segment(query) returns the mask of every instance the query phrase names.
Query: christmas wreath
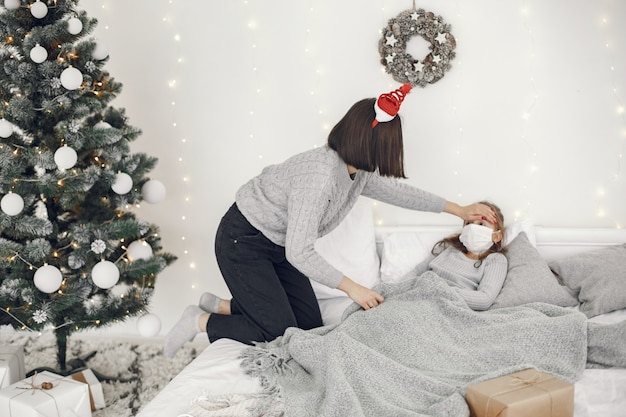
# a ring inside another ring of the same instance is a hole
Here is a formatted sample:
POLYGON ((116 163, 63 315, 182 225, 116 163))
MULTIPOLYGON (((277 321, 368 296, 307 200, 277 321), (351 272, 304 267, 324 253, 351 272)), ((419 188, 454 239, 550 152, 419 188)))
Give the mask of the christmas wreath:
POLYGON ((456 45, 455 39, 450 32, 450 25, 443 22, 443 18, 431 12, 426 12, 422 9, 412 9, 401 12, 397 17, 389 19, 387 27, 382 30, 382 37, 379 42, 379 50, 381 57, 381 63, 385 66, 386 72, 391 74, 395 80, 401 83, 409 83, 414 86, 424 87, 440 80, 451 67, 450 62, 455 56, 454 49, 456 45), (407 42, 414 36, 420 36, 430 43, 430 53, 421 61, 406 52, 407 42))

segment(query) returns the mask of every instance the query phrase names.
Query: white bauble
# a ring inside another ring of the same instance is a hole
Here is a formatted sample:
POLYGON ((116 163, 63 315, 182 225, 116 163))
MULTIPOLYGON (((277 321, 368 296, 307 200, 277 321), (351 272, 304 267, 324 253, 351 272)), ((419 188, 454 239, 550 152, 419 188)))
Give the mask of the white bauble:
POLYGON ((106 260, 102 260, 94 266, 91 272, 93 283, 100 288, 104 289, 108 289, 114 286, 118 282, 120 273, 116 265, 112 262, 106 260))
POLYGON ((39 0, 36 1, 36 2, 31 5, 30 10, 32 15, 36 18, 40 19, 44 18, 47 14, 48 12, 48 8, 46 4, 39 0))
POLYGON ((68 90, 74 90, 80 87, 83 81, 83 76, 81 72, 77 69, 73 67, 69 67, 62 71, 60 78, 61 84, 68 90))
POLYGON ((37 270, 34 275, 34 283, 37 288, 41 291, 45 293, 52 293, 56 291, 60 288, 63 279, 60 271, 56 266, 46 264, 37 270))
POLYGON ((13 10, 18 9, 21 5, 21 1, 19 0, 5 0, 4 3, 4 7, 8 10, 13 10))
POLYGON ((119 195, 123 195, 128 193, 133 187, 133 182, 131 176, 122 172, 117 173, 114 181, 111 187, 113 191, 119 195))
POLYGON ((0 201, 0 207, 2 211, 6 214, 10 216, 14 216, 22 212, 24 205, 24 201, 22 197, 18 194, 14 193, 9 193, 4 196, 0 201))
POLYGON ((102 130, 105 129, 109 129, 113 127, 107 122, 103 121, 100 121, 94 125, 94 129, 102 130))
POLYGON ((161 323, 160 319, 156 314, 149 313, 140 317, 137 321, 137 329, 140 335, 144 337, 153 337, 157 335, 160 331, 161 327, 161 323))
POLYGON ((159 203, 165 198, 166 194, 166 189, 164 185, 160 181, 156 180, 149 180, 143 185, 141 190, 143 199, 147 202, 153 204, 159 203))
POLYGON ((30 57, 33 62, 37 63, 41 63, 47 60, 48 54, 46 49, 38 44, 30 50, 30 57))
POLYGON ((58 148, 54 155, 54 160, 56 164, 60 170, 70 169, 76 164, 77 160, 77 155, 76 151, 72 148, 68 146, 65 146, 58 148))
POLYGON ((132 242, 127 249, 127 256, 130 261, 141 259, 148 259, 152 257, 153 253, 151 246, 146 241, 142 240, 138 240, 132 242))
POLYGON ((0 137, 5 138, 6 138, 10 137, 13 133, 13 124, 8 121, 4 119, 0 119, 0 137))
POLYGON ((97 41, 94 49, 92 53, 92 57, 97 60, 104 60, 108 55, 108 51, 106 45, 104 45, 101 41, 97 41))
POLYGON ((68 20, 68 27, 67 29, 70 34, 76 35, 80 33, 82 31, 83 27, 82 21, 76 17, 73 17, 68 20))

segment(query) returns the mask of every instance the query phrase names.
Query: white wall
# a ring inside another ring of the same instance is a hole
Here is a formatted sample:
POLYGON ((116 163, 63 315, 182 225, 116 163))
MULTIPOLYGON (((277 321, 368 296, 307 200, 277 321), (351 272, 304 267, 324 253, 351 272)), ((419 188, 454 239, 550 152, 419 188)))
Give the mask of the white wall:
MULTIPOLYGON (((189 0, 83 0, 80 6, 100 21, 95 36, 107 45, 110 55, 107 69, 125 88, 112 105, 126 108, 130 123, 144 131, 133 147, 159 158, 159 165, 152 173, 169 189, 167 199, 159 205, 143 205, 136 214, 160 226, 165 249, 176 254, 180 259, 159 276, 151 308, 163 321, 162 335, 174 324, 185 305, 195 303, 205 289, 228 296, 213 255, 213 239, 219 219, 232 202, 237 188, 266 165, 324 143, 328 132, 353 102, 397 88, 399 84, 383 71, 377 47, 381 29, 392 16, 412 7, 412 1, 386 0, 371 1, 347 0, 290 1, 286 0, 211 1, 189 0)), ((581 0, 455 1, 421 0, 417 6, 441 15, 451 27, 458 44, 451 71, 438 83, 413 91, 403 104, 408 182, 464 205, 485 198, 499 204, 510 221, 526 217, 543 226, 623 228, 626 224, 626 192, 623 154, 626 147, 626 119, 624 113, 626 70, 626 2, 581 0)), ((374 206, 377 224, 456 224, 459 220, 449 215, 415 213, 382 205, 374 206)), ((134 331, 134 320, 113 330, 134 331)))

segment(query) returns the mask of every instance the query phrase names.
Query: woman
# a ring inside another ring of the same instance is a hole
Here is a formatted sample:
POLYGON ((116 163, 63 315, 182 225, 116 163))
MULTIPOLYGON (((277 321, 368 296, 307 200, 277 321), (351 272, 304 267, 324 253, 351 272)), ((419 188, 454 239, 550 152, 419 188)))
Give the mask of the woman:
POLYGON ((504 255, 504 249, 502 242, 504 235, 504 219, 500 209, 494 204, 487 202, 479 202, 482 204, 491 207, 496 215, 496 221, 483 220, 465 221, 461 233, 450 236, 436 243, 432 250, 432 256, 418 264, 406 278, 420 276, 424 271, 431 270, 448 282, 463 298, 472 310, 486 310, 491 306, 501 290, 506 277, 508 265, 507 259, 504 255))
POLYGON ((217 231, 215 247, 218 264, 232 296, 232 300, 222 300, 209 293, 204 293, 198 306, 188 306, 180 319, 165 339, 164 354, 169 357, 199 332, 206 331, 211 342, 221 338, 230 338, 248 344, 254 341, 270 341, 283 334, 287 327, 309 329, 323 325, 321 315, 309 278, 344 292, 364 309, 374 308, 385 300, 380 294, 355 282, 324 260, 314 249, 314 242, 338 225, 361 195, 413 210, 450 213, 468 221, 483 219, 495 221, 495 215, 489 206, 478 204, 462 206, 398 181, 405 177, 401 118, 396 117, 401 104, 412 86, 406 84, 394 92, 356 102, 330 132, 327 145, 294 156, 280 164, 269 166, 238 190, 235 201, 222 219, 217 231))

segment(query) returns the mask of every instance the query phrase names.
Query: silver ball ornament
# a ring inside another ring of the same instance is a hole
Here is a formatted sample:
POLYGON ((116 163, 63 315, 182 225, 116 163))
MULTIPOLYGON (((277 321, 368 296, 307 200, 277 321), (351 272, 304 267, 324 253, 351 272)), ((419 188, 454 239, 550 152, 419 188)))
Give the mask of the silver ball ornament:
POLYGON ((156 180, 150 180, 143 184, 141 192, 143 199, 147 202, 152 204, 156 204, 161 202, 165 198, 166 194, 166 189, 164 185, 160 181, 156 180))
POLYGON ((97 41, 94 49, 92 53, 92 57, 97 60, 103 60, 108 57, 108 50, 106 46, 106 45, 99 41, 97 41))
POLYGON ((4 138, 8 138, 12 135, 14 130, 13 127, 12 123, 4 119, 0 119, 0 137, 4 138))
POLYGON ((13 216, 17 215, 21 213, 24 207, 24 201, 22 197, 18 194, 14 193, 9 193, 2 197, 0 201, 0 208, 5 214, 9 216, 13 216))
POLYGON ((146 260, 152 257, 153 253, 152 248, 146 241, 142 240, 138 240, 132 242, 127 249, 127 256, 130 261, 134 261, 140 259, 146 260))
POLYGON ((69 67, 62 71, 60 78, 61 84, 68 90, 74 90, 78 89, 81 85, 83 81, 83 76, 81 72, 77 69, 73 67, 69 67))
POLYGON ((44 18, 47 14, 48 12, 48 8, 46 4, 39 0, 38 0, 30 6, 30 10, 32 15, 36 18, 40 19, 44 18))
POLYGON ((60 170, 70 169, 76 164, 77 160, 77 155, 76 151, 72 148, 68 146, 65 146, 58 148, 54 155, 54 160, 56 164, 60 170))
POLYGON ((47 50, 43 47, 38 44, 30 50, 30 54, 29 54, 32 61, 36 63, 42 63, 47 60, 48 55, 47 50))
POLYGON ((114 181, 111 187, 114 192, 119 195, 123 195, 128 193, 132 189, 133 183, 131 176, 122 172, 117 173, 114 181))
POLYGON ((82 31, 83 27, 82 21, 76 17, 73 17, 68 20, 68 28, 67 26, 68 33, 75 35, 79 34, 82 31))
POLYGON ((8 10, 14 10, 18 9, 21 5, 21 1, 19 0, 5 0, 4 3, 4 7, 8 10))
POLYGON ((34 283, 37 289, 45 293, 52 293, 58 290, 61 285, 63 280, 62 275, 59 269, 55 266, 46 264, 37 270, 34 275, 34 283))
POLYGON ((94 266, 91 272, 93 283, 100 288, 104 289, 108 289, 114 286, 118 282, 120 273, 116 265, 112 262, 106 260, 102 260, 94 266))
POLYGON ((160 318, 156 315, 152 313, 149 313, 142 316, 138 319, 136 324, 139 334, 144 337, 152 337, 157 336, 161 329, 161 323, 160 318))

